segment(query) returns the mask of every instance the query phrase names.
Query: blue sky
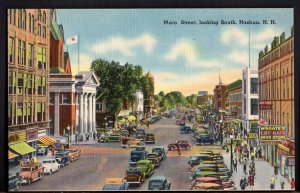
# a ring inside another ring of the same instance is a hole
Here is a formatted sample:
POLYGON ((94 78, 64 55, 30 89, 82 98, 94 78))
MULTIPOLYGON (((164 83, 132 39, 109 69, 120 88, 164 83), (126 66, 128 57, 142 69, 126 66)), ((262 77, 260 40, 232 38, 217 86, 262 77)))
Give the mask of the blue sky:
MULTIPOLYGON (((88 70, 91 62, 95 59, 100 58, 117 61, 123 64, 127 62, 136 65, 140 65, 144 68, 144 72, 150 71, 154 76, 155 82, 155 93, 162 91, 168 92, 176 90, 180 91, 185 95, 193 94, 200 90, 208 90, 211 94, 214 87, 218 82, 218 71, 220 67, 222 81, 225 85, 242 77, 242 69, 248 66, 249 56, 248 52, 249 46, 249 25, 239 24, 239 20, 245 20, 260 21, 258 25, 250 25, 250 58, 251 68, 257 69, 258 52, 264 49, 265 45, 269 45, 275 36, 280 36, 282 32, 286 32, 286 37, 290 36, 293 19, 293 9, 263 9, 62 9, 58 10, 59 21, 64 27, 65 39, 78 34, 80 43, 80 70, 88 70), (218 21, 218 25, 211 24, 181 25, 181 20, 192 21, 218 21), (229 21, 235 20, 237 25, 220 25, 221 20, 229 21), (177 25, 165 25, 163 20, 177 21, 177 25), (275 20, 276 24, 271 25, 269 20, 275 20), (263 24, 262 20, 267 20, 269 24, 263 24)), ((77 45, 71 45, 67 47, 70 54, 73 74, 77 74, 77 45)))

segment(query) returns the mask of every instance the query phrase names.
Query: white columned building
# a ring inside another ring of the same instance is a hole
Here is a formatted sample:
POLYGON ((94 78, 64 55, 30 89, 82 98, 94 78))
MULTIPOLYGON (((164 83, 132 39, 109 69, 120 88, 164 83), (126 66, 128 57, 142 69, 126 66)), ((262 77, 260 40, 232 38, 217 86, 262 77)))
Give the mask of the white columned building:
POLYGON ((76 93, 80 93, 79 96, 79 112, 75 118, 79 120, 77 126, 78 138, 80 141, 85 139, 86 134, 89 134, 91 138, 92 137, 92 133, 97 130, 96 129, 96 125, 95 120, 96 110, 95 106, 96 104, 95 99, 96 101, 96 90, 99 85, 97 78, 94 73, 90 71, 85 71, 87 72, 80 72, 80 73, 76 75, 76 93))

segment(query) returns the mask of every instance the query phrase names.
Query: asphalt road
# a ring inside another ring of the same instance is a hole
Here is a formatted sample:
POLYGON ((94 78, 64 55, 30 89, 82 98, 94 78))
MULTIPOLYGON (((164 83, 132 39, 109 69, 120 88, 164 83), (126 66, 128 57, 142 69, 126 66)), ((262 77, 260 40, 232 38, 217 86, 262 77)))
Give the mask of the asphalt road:
MULTIPOLYGON (((37 181, 29 185, 23 185, 21 189, 25 191, 36 190, 78 190, 82 191, 87 190, 101 190, 106 179, 112 177, 124 177, 125 172, 129 165, 129 155, 130 149, 125 149, 121 148, 120 143, 97 144, 99 143, 86 146, 82 146, 82 155, 80 159, 63 168, 59 171, 51 175, 46 175, 42 181, 37 181)), ((201 150, 211 149, 215 151, 222 151, 219 146, 193 146, 192 150, 187 151, 183 151, 181 156, 177 155, 177 151, 168 153, 168 158, 162 163, 160 167, 156 169, 153 176, 159 175, 164 176, 172 183, 171 190, 187 190, 190 184, 189 177, 190 173, 188 172, 190 167, 187 163, 190 155, 195 154, 201 150)), ((141 127, 146 128, 146 133, 154 133, 156 141, 155 145, 163 145, 166 147, 168 144, 181 139, 190 140, 190 134, 179 134, 179 126, 175 125, 176 120, 171 118, 164 118, 150 125, 149 129, 144 126, 141 127)), ((145 183, 140 187, 130 187, 130 189, 137 190, 146 190, 148 185, 148 178, 145 183)), ((146 148, 150 150, 152 145, 146 145, 146 148)))

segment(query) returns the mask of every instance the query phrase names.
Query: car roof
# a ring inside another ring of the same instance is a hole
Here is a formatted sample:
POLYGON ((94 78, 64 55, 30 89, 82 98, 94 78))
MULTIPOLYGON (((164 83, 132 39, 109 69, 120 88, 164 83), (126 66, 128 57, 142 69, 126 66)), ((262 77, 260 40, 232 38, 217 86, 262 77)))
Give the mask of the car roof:
POLYGON ((105 184, 123 184, 123 178, 107 178, 105 182, 105 184))
POLYGON ((154 176, 152 177, 151 177, 150 181, 154 180, 158 180, 163 181, 167 178, 163 176, 154 176))
POLYGON ((160 148, 164 148, 164 146, 153 146, 152 149, 158 148, 162 149, 160 148))
POLYGON ((23 168, 28 168, 33 167, 39 165, 40 165, 42 164, 38 162, 35 162, 31 163, 21 166, 23 168))
POLYGON ((153 161, 148 160, 139 160, 137 163, 137 164, 142 163, 149 163, 153 161))

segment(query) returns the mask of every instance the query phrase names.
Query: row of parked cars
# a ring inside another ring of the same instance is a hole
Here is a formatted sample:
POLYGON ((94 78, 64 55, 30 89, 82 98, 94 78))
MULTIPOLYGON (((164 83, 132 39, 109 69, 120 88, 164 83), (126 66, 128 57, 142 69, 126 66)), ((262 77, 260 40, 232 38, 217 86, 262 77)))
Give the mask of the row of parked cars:
POLYGON ((54 157, 45 159, 41 162, 34 162, 22 163, 20 166, 20 171, 15 174, 17 175, 10 175, 9 178, 9 191, 18 191, 22 184, 28 184, 28 185, 35 181, 39 180, 43 180, 44 174, 49 174, 49 175, 55 172, 59 171, 59 169, 67 165, 76 160, 78 160, 81 154, 80 150, 76 148, 71 148, 63 151, 57 151, 54 157))
POLYGON ((223 158, 223 157, 220 153, 216 153, 211 151, 200 151, 198 154, 190 156, 188 163, 191 167, 190 171, 191 175, 190 177, 191 182, 190 189, 193 190, 225 190, 229 191, 236 190, 234 182, 231 179, 232 174, 225 164, 223 158))
MULTIPOLYGON (((130 154, 129 167, 126 171, 124 178, 110 178, 106 180, 106 184, 103 186, 102 190, 127 190, 130 184, 142 185, 145 181, 145 179, 151 176, 154 172, 155 168, 158 168, 161 164, 167 157, 167 152, 163 146, 153 146, 150 152, 146 150, 145 146, 138 146, 133 150, 132 150, 130 154), (112 180, 117 179, 119 180, 112 180)), ((148 189, 151 190, 170 190, 171 184, 165 177, 161 176, 154 176, 149 180, 148 189)))

